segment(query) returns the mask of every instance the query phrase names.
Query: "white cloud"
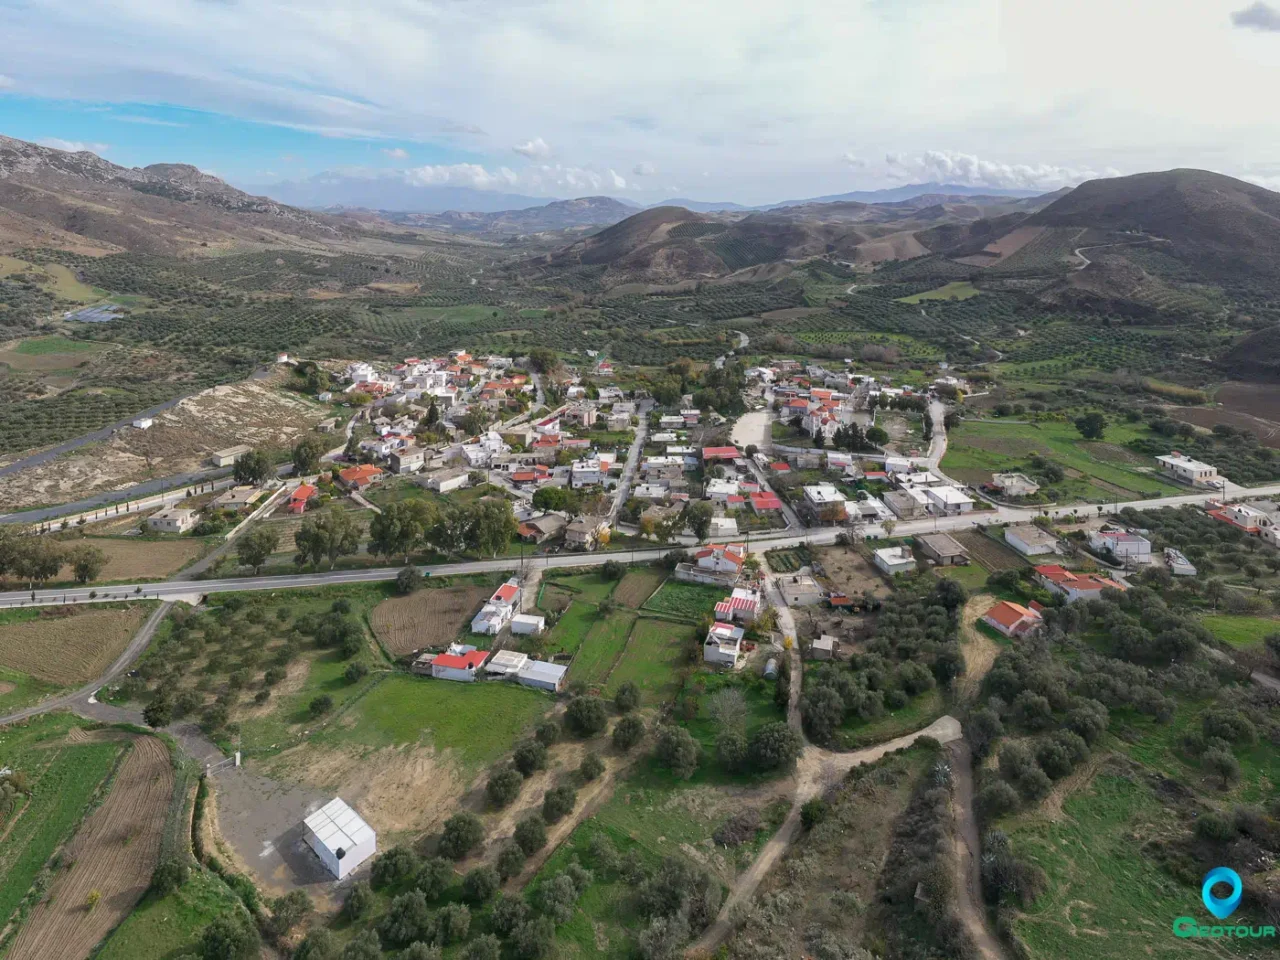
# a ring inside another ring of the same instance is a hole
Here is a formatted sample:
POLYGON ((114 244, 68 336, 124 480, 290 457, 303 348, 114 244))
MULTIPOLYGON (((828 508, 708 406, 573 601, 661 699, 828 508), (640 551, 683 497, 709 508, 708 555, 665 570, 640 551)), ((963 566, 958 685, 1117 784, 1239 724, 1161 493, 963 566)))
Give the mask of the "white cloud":
POLYGON ((1280 32, 1280 12, 1265 3, 1259 0, 1247 8, 1233 12, 1231 16, 1232 23, 1236 26, 1255 30, 1273 32, 1280 32))
POLYGON ((2 74, 0 74, 0 90, 13 88, 17 83, 12 78, 2 74))
POLYGON ((404 149, 399 147, 382 149, 382 153, 392 159, 399 160, 408 159, 409 153, 404 149))
POLYGON ((109 150, 109 145, 101 143, 87 143, 79 141, 71 141, 54 137, 37 140, 39 145, 67 152, 80 152, 87 151, 100 154, 109 150))
POLYGON ((842 155, 842 159, 849 168, 857 170, 865 169, 868 163, 851 152, 846 152, 842 155))
POLYGON ((652 176, 657 172, 654 164, 647 161, 642 161, 634 166, 632 171, 635 176, 652 176))
POLYGON ((189 126, 184 123, 139 115, 117 114, 112 113, 107 116, 110 120, 135 124, 178 128, 189 126))
POLYGON ((1048 163, 1020 164, 991 161, 967 154, 943 150, 930 150, 917 157, 908 157, 892 154, 886 156, 887 174, 894 179, 1026 190, 1052 189, 1067 185, 1075 185, 1085 180, 1119 175, 1114 168, 1102 169, 1066 167, 1048 163))
POLYGON ((450 165, 426 165, 404 171, 407 182, 422 186, 453 184, 461 185, 482 189, 501 189, 515 186, 519 179, 513 171, 504 166, 492 171, 478 164, 461 163, 450 165))
POLYGON ((531 140, 513 146, 513 151, 519 154, 532 159, 544 159, 550 157, 552 151, 548 144, 539 136, 531 140))
POLYGON ((627 189, 627 181, 613 170, 611 168, 608 172, 612 189, 623 190, 627 189))

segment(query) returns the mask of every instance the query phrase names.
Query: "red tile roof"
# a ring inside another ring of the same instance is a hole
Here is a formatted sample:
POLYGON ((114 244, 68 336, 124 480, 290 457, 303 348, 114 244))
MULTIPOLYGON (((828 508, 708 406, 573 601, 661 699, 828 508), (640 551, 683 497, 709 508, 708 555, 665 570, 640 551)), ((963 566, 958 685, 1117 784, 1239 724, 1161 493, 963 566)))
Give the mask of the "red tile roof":
POLYGON ((725 459, 735 459, 741 455, 735 446, 714 446, 702 448, 702 456, 704 460, 725 459))
POLYGON ((1018 604, 1007 601, 1002 601, 989 609, 983 618, 992 620, 1009 630, 1025 618, 1038 619, 1038 614, 1018 604))
POLYGON ((383 472, 379 467, 369 464, 365 464, 357 466, 349 467, 339 471, 340 480, 348 484, 360 484, 367 483, 376 477, 381 476, 383 472))
POLYGON ((790 471, 790 467, 788 463, 781 461, 777 461, 770 464, 771 469, 777 472, 786 472, 790 471))
POLYGON ((310 484, 302 484, 291 493, 290 498, 291 501, 305 501, 317 495, 319 489, 315 486, 310 484))
POLYGON ((515 597, 519 590, 519 586, 515 584, 505 583, 496 590, 491 599, 492 601, 510 603, 515 597))
POLYGON ((479 668, 488 656, 489 651, 475 650, 461 655, 447 654, 440 654, 432 661, 432 665, 448 668, 469 670, 479 668))
POLYGON ((752 507, 756 510, 766 510, 781 509, 781 501, 774 493, 751 493, 751 499, 752 507))

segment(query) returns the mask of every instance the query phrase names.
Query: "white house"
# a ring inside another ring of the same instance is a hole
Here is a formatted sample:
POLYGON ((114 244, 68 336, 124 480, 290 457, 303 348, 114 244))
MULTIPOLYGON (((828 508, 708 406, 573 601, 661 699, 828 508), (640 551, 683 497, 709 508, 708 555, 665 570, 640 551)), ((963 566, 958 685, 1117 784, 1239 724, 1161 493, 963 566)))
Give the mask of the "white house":
POLYGON ((914 472, 914 466, 911 460, 906 458, 902 458, 886 457, 884 463, 885 471, 889 474, 914 472))
POLYGON ((729 537, 738 535, 739 531, 736 519, 732 517, 712 517, 710 523, 709 534, 714 537, 729 537))
POLYGON ((511 633, 519 635, 539 635, 544 631, 546 622, 544 617, 524 614, 515 614, 511 620, 511 633))
POLYGON ((444 653, 435 657, 431 664, 432 678, 468 682, 473 682, 476 678, 476 673, 484 664, 490 652, 472 648, 462 653, 444 653))
POLYGON ((517 682, 523 685, 556 693, 563 689, 567 677, 568 667, 538 660, 529 660, 516 674, 517 682))
POLYGON ((500 586, 473 619, 471 627, 472 632, 490 635, 496 635, 512 618, 519 607, 521 598, 521 589, 518 580, 513 577, 500 586))
POLYGON ((1090 546, 1094 551, 1109 553, 1118 559, 1129 560, 1142 564, 1151 563, 1151 542, 1138 534, 1125 531, 1102 530, 1093 532, 1090 537, 1090 546))
POLYGON ((390 457, 390 463, 393 471, 398 474, 415 473, 421 471, 425 463, 425 453, 424 449, 415 445, 409 445, 397 450, 392 451, 390 457))
POLYGON ((600 484, 602 480, 602 465, 600 459, 595 457, 576 461, 571 465, 570 476, 570 484, 573 489, 600 484))
POLYGON ((1173 451, 1168 455, 1156 457, 1163 471, 1168 475, 1181 482, 1196 486, 1221 487, 1222 481, 1218 474, 1216 467, 1193 459, 1177 451, 1173 451))
POLYGON ((195 526, 197 513, 193 510, 169 507, 150 516, 147 521, 148 526, 154 530, 167 533, 184 533, 195 526))
POLYGON ((898 546, 879 549, 873 552, 873 563, 881 570, 888 575, 892 576, 899 573, 907 573, 916 570, 916 562, 910 548, 903 546, 898 546))
POLYGON ((1034 495, 1041 487, 1023 473, 998 473, 993 475, 990 486, 999 491, 1004 497, 1021 497, 1034 495))
POLYGON ((1058 538, 1053 534, 1033 524, 1017 524, 1006 526, 1004 534, 1005 541, 1019 553, 1025 556, 1034 556, 1048 554, 1057 552, 1058 538))
POLYGON ((824 484, 808 485, 803 487, 804 498, 817 509, 828 505, 844 503, 846 498, 833 484, 823 483, 824 484))
POLYGON ((357 361, 349 364, 346 369, 345 374, 345 379, 353 383, 371 381, 376 378, 376 373, 373 367, 369 363, 357 361))
POLYGON ((734 587, 730 596, 715 604, 715 617, 718 622, 731 622, 735 620, 750 622, 758 616, 763 607, 762 597, 759 591, 741 587, 734 587))
POLYGON ((729 496, 738 494, 738 483, 734 480, 712 478, 706 483, 705 490, 707 498, 723 503, 727 502, 729 496))
POLYGON ((304 837, 329 872, 337 879, 342 880, 376 852, 376 832, 340 798, 335 798, 303 819, 304 837))
POLYGON ((1128 590, 1125 585, 1102 575, 1091 573, 1075 573, 1065 569, 1059 565, 1043 565, 1034 567, 1037 580, 1050 592, 1063 596, 1068 603, 1083 599, 1094 599, 1100 596, 1103 589, 1128 590))
POLYGON ((500 650, 495 653, 485 665, 485 671, 487 675, 502 677, 514 677, 518 672, 528 662, 529 658, 527 654, 511 650, 500 650))
POLYGON ((704 642, 704 662, 732 667, 737 667, 742 654, 742 640, 744 633, 742 628, 726 623, 717 622, 712 625, 704 642))
POLYGON ((149 429, 154 423, 154 419, 150 417, 143 417, 132 420, 132 426, 137 429, 144 430, 149 429))
POLYGON ((696 566, 702 569, 722 573, 740 573, 746 558, 746 549, 744 544, 735 543, 733 544, 711 544, 697 551, 694 555, 696 566))
POLYGON ((430 477, 427 482, 428 489, 443 493, 466 487, 469 483, 469 472, 465 470, 443 471, 430 477))
POLYGON ((956 487, 945 485, 937 485, 926 488, 925 492, 936 512, 946 515, 955 515, 970 512, 975 502, 956 487))

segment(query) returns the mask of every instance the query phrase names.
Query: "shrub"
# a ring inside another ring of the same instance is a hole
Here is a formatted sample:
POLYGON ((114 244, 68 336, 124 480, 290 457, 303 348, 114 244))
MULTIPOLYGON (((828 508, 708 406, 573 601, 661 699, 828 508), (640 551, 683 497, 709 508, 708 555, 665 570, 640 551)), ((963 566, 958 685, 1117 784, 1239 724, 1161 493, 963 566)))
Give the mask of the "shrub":
POLYGON ((185 859, 174 857, 161 861, 154 870, 151 881, 151 889, 162 896, 175 890, 184 884, 189 876, 189 867, 185 859))
POLYGON ((310 930, 292 954, 292 960, 336 960, 339 956, 339 947, 333 934, 322 926, 310 930))
POLYGON ((1195 827, 1195 832, 1198 837, 1217 843, 1226 843, 1235 839, 1238 833, 1234 824, 1221 814, 1210 810, 1198 818, 1195 827))
POLYGON ((692 776, 698 767, 700 756, 700 747, 688 731, 681 727, 669 725, 663 727, 658 736, 655 748, 655 755, 660 763, 668 767, 677 778, 686 779, 692 776))
POLYGON ((637 716, 628 715, 621 718, 615 726, 612 735, 612 741, 615 748, 623 752, 628 751, 643 739, 645 732, 645 725, 643 720, 637 716))
POLYGON ((313 910, 313 903, 303 890, 293 890, 288 894, 272 899, 269 904, 272 915, 267 925, 268 932, 274 937, 280 938, 285 936, 313 910))
POLYGON ((538 742, 547 747, 556 743, 560 736, 561 730, 560 724, 552 719, 546 719, 537 726, 535 733, 535 737, 538 742))
POLYGON ((322 694, 313 698, 308 705, 308 710, 312 719, 316 719, 330 712, 333 708, 333 701, 332 697, 326 694, 322 694))
POLYGON ((474 904, 481 904, 493 897, 498 890, 501 881, 496 869, 489 866, 480 866, 467 873, 463 879, 462 886, 462 895, 464 900, 474 904))
POLYGON ((361 919, 369 914, 375 904, 375 897, 369 882, 361 880, 352 885, 343 903, 342 913, 345 918, 352 921, 361 919))
POLYGON ((355 662, 348 664, 344 672, 344 676, 347 682, 354 684, 368 675, 368 667, 362 663, 355 662))
POLYGON ((541 816, 535 814, 524 818, 517 825, 513 834, 513 838, 518 847, 528 856, 543 848, 547 841, 546 823, 541 816))
POLYGON ((483 840, 484 834, 483 824, 474 814, 462 812, 452 816, 445 822, 439 845, 440 854, 454 860, 460 860, 483 840))
POLYGON ((803 747, 803 742, 798 732, 782 721, 765 724, 753 734, 748 745, 748 757, 753 768, 762 771, 767 771, 791 766, 798 758, 803 747))
POLYGON ((826 820, 830 812, 829 806, 825 800, 820 797, 814 797, 804 803, 801 808, 801 821, 805 829, 810 829, 826 820))
POLYGON ((450 862, 442 857, 431 857, 424 860, 416 873, 414 880, 414 887, 432 901, 438 900, 444 893, 453 879, 454 871, 450 862))
POLYGON ((526 857, 520 846, 514 843, 507 843, 500 851, 496 861, 496 868, 500 877, 504 881, 519 874, 524 866, 526 857))
POLYGON ((247 915, 238 908, 227 914, 216 918, 202 931, 198 946, 199 956, 204 960, 257 960, 260 948, 260 939, 257 930, 247 915))
POLYGON ((1202 719, 1202 727, 1206 737, 1218 737, 1233 744, 1254 742, 1257 736, 1257 730, 1251 721, 1239 710, 1214 708, 1206 712, 1202 719))
POLYGON ((541 769, 545 766, 547 753, 545 746, 536 740, 525 740, 515 748, 513 762, 517 770, 526 777, 541 769))
POLYGON ((581 737, 589 737, 600 733, 606 728, 608 719, 604 704, 599 698, 588 696, 574 698, 566 710, 565 718, 569 729, 581 737))
POLYGON ((373 887, 378 888, 395 885, 411 878, 419 871, 420 859, 409 847, 396 846, 376 857, 371 868, 371 880, 373 887))
POLYGON ((578 772, 581 779, 585 782, 595 781, 605 770, 605 766, 604 762, 598 754, 590 753, 584 756, 579 766, 578 772))
POLYGON ((397 575, 395 583, 397 592, 403 595, 411 594, 421 587, 424 581, 422 574, 415 568, 411 566, 402 569, 397 575))
POLYGON ((545 793, 542 809, 543 819, 549 823, 557 822, 572 811, 576 802, 576 791, 569 785, 565 784, 553 788, 545 793))
POLYGON ((1018 792, 1005 780, 992 780, 984 785, 977 795, 975 804, 983 819, 989 821, 1000 817, 1015 810, 1019 803, 1018 792))
POLYGON ((620 685, 614 697, 614 703, 617 710, 621 713, 626 714, 638 708, 641 702, 641 693, 638 687, 630 680, 620 685))
POLYGON ((491 775, 486 787, 486 792, 489 802, 496 807, 506 807, 516 799, 521 790, 524 780, 520 771, 512 767, 505 767, 491 775))
POLYGON ((741 771, 745 766, 748 755, 748 745, 745 737, 738 729, 726 729, 719 734, 716 740, 716 752, 718 762, 727 770, 734 772, 741 771))

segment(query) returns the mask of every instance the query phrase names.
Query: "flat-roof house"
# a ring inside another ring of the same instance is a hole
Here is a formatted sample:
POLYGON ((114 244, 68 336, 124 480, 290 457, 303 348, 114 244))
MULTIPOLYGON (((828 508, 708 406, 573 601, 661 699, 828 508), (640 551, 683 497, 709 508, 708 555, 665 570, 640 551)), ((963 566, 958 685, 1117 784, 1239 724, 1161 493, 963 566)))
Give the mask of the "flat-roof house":
POLYGON ((499 587, 472 620, 471 632, 491 635, 496 635, 511 620, 521 601, 521 588, 518 580, 513 577, 499 587))
POLYGON ((1013 498, 1029 496, 1039 491, 1040 486, 1024 474, 1016 473, 995 473, 988 485, 1005 497, 1013 498))
POLYGON ((953 537, 946 533, 936 533, 918 536, 916 540, 923 554, 939 565, 959 565, 968 564, 970 560, 968 553, 953 537))
POLYGON ((210 457, 210 462, 216 467, 223 467, 233 465, 237 458, 250 451, 251 447, 245 444, 241 444, 224 449, 213 453, 210 457))
POLYGON ((812 577, 801 575, 790 575, 776 578, 776 583, 787 605, 792 607, 818 604, 823 600, 825 592, 821 585, 812 577))
POLYGON ((1118 559, 1131 560, 1138 563, 1150 563, 1152 545, 1150 541, 1138 534, 1121 530, 1103 530, 1093 532, 1090 536, 1090 547, 1096 551, 1110 554, 1118 559))
POLYGON ((303 831, 306 842, 317 855, 330 874, 341 880, 376 853, 376 832, 340 798, 335 798, 303 819, 303 831))
POLYGON ((489 651, 473 650, 460 654, 446 653, 437 655, 431 663, 432 678, 466 682, 473 682, 476 678, 476 673, 483 665, 489 654, 489 651))
POLYGON ((974 501, 956 487, 945 485, 935 485, 925 489, 926 494, 937 512, 946 515, 955 515, 969 512, 973 509, 974 501))
POLYGON ((1128 590, 1125 585, 1107 577, 1091 573, 1077 573, 1067 570, 1059 565, 1042 565, 1034 568, 1038 581, 1051 592, 1063 596, 1068 603, 1083 599, 1093 599, 1101 595, 1101 591, 1105 589, 1128 590))
POLYGON ((923 516, 925 512, 925 507, 916 496, 913 496, 912 491, 900 490, 886 492, 882 497, 883 501, 896 516, 902 519, 910 519, 923 516))
POLYGON ((425 462, 425 450, 417 445, 409 445, 393 451, 390 455, 390 464, 394 473, 401 474, 416 473, 423 469, 425 462))
POLYGON ((527 654, 512 650, 499 650, 487 661, 484 668, 487 675, 502 677, 514 677, 523 666, 528 662, 529 658, 527 654))
POLYGON ((892 576, 901 573, 908 573, 916 569, 916 563, 912 551, 907 546, 896 546, 883 548, 873 551, 873 561, 876 567, 888 575, 892 576))
POLYGON ((1024 556, 1037 556, 1057 552, 1058 536, 1031 523, 1006 526, 1004 533, 1004 539, 1011 547, 1024 556))
POLYGON ((545 617, 525 614, 517 614, 511 618, 511 633, 518 635, 539 635, 544 631, 546 622, 545 617))
POLYGON ((737 666, 742 655, 742 641, 744 634, 743 628, 727 623, 715 622, 710 628, 704 642, 704 662, 733 668, 737 666))
POLYGON ((988 609, 981 619, 985 623, 1006 637, 1022 636, 1037 630, 1042 622, 1039 606, 1033 602, 1030 608, 1008 601, 1001 601, 988 609))
POLYGON ((150 417, 143 417, 132 420, 132 426, 136 429, 145 430, 150 428, 154 423, 154 419, 150 417))
POLYGON ((1250 535, 1257 536, 1265 529, 1275 524, 1272 515, 1256 507, 1242 503, 1220 504, 1207 511, 1210 516, 1237 528, 1250 535))
POLYGON ((1168 455, 1155 457, 1165 474, 1181 482, 1196 486, 1221 487, 1222 481, 1218 474, 1216 467, 1193 459, 1177 451, 1173 451, 1168 455))
POLYGON ((810 645, 810 658, 820 660, 833 660, 839 652, 839 640, 833 636, 823 634, 813 640, 810 645))
POLYGON ((518 670, 516 676, 517 682, 523 685, 556 693, 560 692, 563 688, 567 679, 568 667, 539 660, 530 660, 518 670))
POLYGON ((807 485, 803 487, 804 497, 809 503, 818 508, 829 505, 845 503, 846 497, 832 484, 823 483, 814 485, 807 485))
POLYGON ((154 530, 167 533, 184 533, 195 527, 197 514, 194 510, 173 507, 169 507, 150 516, 147 520, 148 526, 154 530))
POLYGON ((712 478, 706 482, 705 489, 706 498, 723 503, 727 501, 728 496, 738 494, 738 483, 733 480, 712 478))
POLYGON ((710 527, 709 532, 712 537, 728 537, 738 535, 739 531, 736 519, 732 517, 713 517, 710 521, 710 527))

